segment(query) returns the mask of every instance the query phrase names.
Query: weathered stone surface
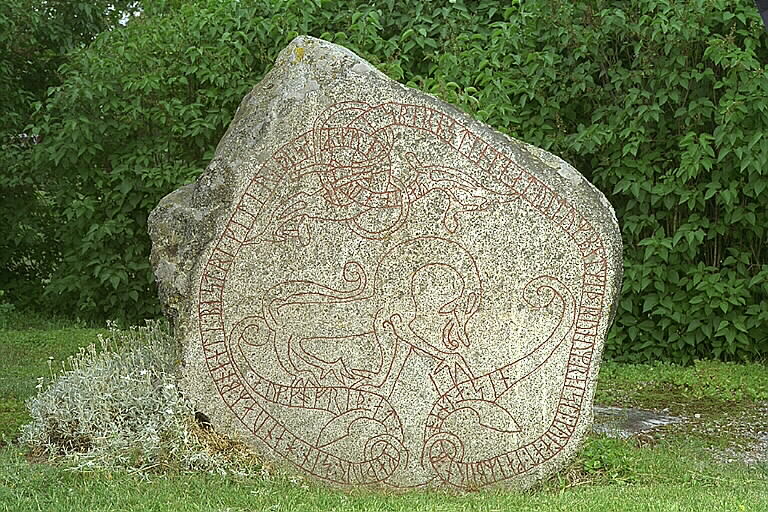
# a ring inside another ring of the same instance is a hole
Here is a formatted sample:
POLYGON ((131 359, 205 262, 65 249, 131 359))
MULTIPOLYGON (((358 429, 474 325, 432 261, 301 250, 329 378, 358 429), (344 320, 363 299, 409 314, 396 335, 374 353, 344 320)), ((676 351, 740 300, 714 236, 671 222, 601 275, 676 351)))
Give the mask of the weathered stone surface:
POLYGON ((546 152, 493 131, 437 99, 395 83, 343 47, 301 36, 280 54, 273 69, 243 101, 210 166, 197 182, 166 196, 150 218, 154 266, 162 299, 185 350, 183 388, 219 430, 241 437, 269 457, 333 484, 382 486, 391 488, 529 486, 557 469, 573 455, 590 426, 592 398, 605 334, 611 322, 620 285, 621 243, 616 218, 606 198, 567 163, 546 152))

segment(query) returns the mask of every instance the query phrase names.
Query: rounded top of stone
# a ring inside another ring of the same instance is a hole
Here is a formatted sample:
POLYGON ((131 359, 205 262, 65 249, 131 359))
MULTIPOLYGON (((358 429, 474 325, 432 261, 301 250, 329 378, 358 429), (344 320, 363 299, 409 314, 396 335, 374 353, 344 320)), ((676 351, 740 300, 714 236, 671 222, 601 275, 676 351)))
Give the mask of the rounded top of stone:
POLYGON ((280 54, 277 63, 304 63, 310 65, 326 59, 344 59, 349 61, 349 66, 354 71, 361 74, 366 73, 374 73, 386 78, 386 76, 364 59, 360 57, 350 50, 344 47, 328 41, 307 35, 301 35, 294 38, 280 54))

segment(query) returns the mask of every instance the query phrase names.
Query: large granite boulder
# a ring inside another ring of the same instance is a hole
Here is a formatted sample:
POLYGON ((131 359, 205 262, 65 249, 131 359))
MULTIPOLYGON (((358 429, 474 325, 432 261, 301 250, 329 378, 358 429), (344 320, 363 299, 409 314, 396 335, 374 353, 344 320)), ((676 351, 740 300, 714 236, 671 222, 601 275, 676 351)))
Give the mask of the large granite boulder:
POLYGON ((298 37, 280 54, 273 69, 244 99, 206 172, 197 181, 166 196, 150 216, 153 264, 163 304, 184 349, 183 390, 219 431, 244 439, 268 458, 330 483, 397 488, 442 487, 473 489, 489 486, 527 487, 566 464, 590 428, 592 399, 604 340, 615 310, 621 275, 621 241, 615 214, 604 196, 570 165, 552 154, 501 134, 431 96, 394 82, 347 49, 310 37, 298 37))

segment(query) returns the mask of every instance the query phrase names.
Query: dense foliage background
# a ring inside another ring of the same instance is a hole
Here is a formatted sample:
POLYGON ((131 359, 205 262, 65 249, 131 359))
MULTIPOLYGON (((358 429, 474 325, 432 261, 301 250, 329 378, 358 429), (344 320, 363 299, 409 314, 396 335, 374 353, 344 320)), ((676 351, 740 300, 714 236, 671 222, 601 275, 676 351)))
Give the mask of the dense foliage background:
POLYGON ((142 0, 17 0, 0 6, 0 196, 0 290, 3 300, 21 307, 42 307, 86 318, 134 322, 159 314, 148 259, 147 214, 162 196, 201 173, 245 92, 261 78, 278 52, 296 35, 306 33, 347 45, 394 78, 437 95, 506 133, 563 155, 604 191, 616 208, 625 242, 625 292, 605 351, 614 359, 634 361, 663 359, 686 363, 698 358, 742 359, 763 357, 768 350, 768 38, 751 0, 551 0, 419 2, 335 0, 142 0))

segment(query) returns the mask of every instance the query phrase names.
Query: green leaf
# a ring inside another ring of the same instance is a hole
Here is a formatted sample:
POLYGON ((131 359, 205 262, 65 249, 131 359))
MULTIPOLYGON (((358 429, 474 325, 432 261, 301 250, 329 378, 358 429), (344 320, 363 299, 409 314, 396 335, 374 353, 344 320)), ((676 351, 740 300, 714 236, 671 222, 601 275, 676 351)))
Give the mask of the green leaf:
POLYGON ((133 189, 133 185, 130 181, 126 180, 121 183, 119 187, 119 192, 120 190, 121 194, 126 195, 133 189))
POLYGON ((654 295, 648 295, 644 300, 643 307, 643 311, 644 313, 650 311, 657 303, 658 305, 658 296, 654 295))

